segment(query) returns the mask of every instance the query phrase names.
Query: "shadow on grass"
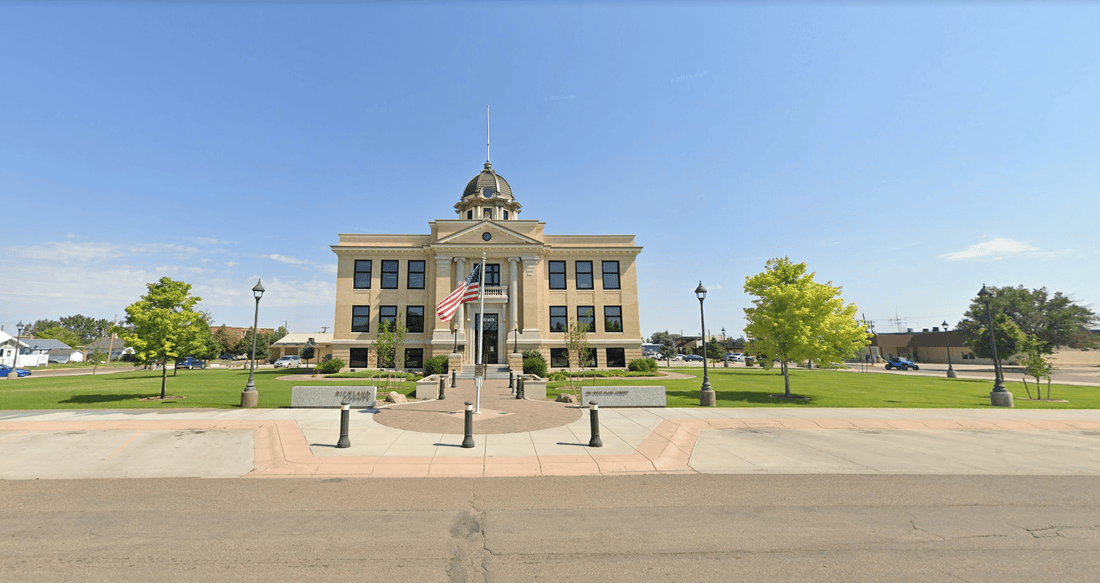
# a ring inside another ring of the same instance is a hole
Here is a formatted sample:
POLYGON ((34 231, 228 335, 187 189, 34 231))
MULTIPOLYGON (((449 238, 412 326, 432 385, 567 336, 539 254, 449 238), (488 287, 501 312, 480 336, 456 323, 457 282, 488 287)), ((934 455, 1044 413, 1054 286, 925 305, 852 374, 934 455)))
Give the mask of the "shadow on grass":
MULTIPOLYGON (((720 402, 730 402, 735 404, 739 402, 761 404, 811 405, 816 399, 810 396, 804 400, 800 399, 788 399, 771 397, 770 395, 777 394, 773 391, 716 391, 716 399, 720 402)), ((699 393, 695 391, 668 391, 667 395, 698 400, 699 393)), ((793 392, 792 397, 796 396, 793 392)), ((807 395, 798 395, 803 397, 807 395)))
POLYGON ((100 395, 76 395, 64 400, 59 401, 59 403, 80 404, 91 404, 118 401, 130 401, 152 396, 155 396, 148 393, 140 394, 122 394, 100 395))

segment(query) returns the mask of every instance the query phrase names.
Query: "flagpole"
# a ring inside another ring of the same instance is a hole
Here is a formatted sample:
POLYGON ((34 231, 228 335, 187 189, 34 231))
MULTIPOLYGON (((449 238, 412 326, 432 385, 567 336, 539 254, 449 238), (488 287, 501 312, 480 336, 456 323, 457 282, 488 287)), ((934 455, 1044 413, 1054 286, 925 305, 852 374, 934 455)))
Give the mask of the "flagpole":
MULTIPOLYGON (((484 364, 482 361, 482 353, 484 338, 485 319, 484 308, 484 278, 486 254, 483 252, 479 276, 479 302, 480 302, 478 323, 479 329, 477 333, 478 340, 477 345, 477 355, 475 367, 475 373, 479 372, 484 373, 484 364)), ((475 413, 480 413, 480 396, 483 376, 475 376, 476 394, 476 398, 475 413)))

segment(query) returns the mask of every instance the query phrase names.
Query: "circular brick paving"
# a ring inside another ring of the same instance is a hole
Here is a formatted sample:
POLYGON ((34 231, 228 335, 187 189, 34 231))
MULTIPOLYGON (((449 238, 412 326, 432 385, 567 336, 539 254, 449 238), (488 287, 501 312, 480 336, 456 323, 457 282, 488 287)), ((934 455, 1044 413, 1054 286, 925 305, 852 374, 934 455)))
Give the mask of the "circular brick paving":
MULTIPOLYGON (((579 420, 583 410, 576 405, 548 401, 518 400, 511 396, 507 381, 499 380, 486 380, 483 384, 481 394, 481 413, 473 416, 473 433, 482 435, 526 432, 562 426, 579 420)), ((418 401, 385 407, 374 414, 374 420, 383 425, 399 429, 428 433, 464 434, 464 414, 466 401, 475 402, 474 380, 458 380, 456 388, 445 388, 446 400, 418 401)), ((384 398, 380 390, 379 399, 384 398)))

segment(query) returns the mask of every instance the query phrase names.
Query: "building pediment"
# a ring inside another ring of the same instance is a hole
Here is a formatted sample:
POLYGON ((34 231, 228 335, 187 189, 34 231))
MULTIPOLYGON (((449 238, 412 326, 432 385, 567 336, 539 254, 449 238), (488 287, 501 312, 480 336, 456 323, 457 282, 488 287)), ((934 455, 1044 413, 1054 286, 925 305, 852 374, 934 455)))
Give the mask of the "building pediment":
POLYGON ((488 220, 482 220, 470 226, 443 237, 436 241, 433 246, 447 245, 464 246, 490 246, 494 247, 503 246, 542 246, 542 242, 508 228, 499 222, 488 220))

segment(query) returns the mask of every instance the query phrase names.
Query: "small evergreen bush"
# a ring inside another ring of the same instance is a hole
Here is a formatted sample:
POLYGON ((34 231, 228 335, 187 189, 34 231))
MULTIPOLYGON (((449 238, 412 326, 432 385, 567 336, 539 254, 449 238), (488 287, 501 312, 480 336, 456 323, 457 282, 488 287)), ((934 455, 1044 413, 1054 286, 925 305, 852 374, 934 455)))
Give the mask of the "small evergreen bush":
POLYGON ((445 355, 438 355, 426 360, 424 364, 424 372, 425 376, 429 376, 437 374, 448 374, 448 357, 445 355))
POLYGON ((345 365, 344 361, 339 358, 333 358, 323 363, 322 363, 315 368, 313 372, 320 374, 331 374, 339 372, 345 365))
POLYGON ((629 365, 627 366, 628 370, 640 373, 648 373, 657 372, 657 362, 652 359, 636 359, 631 361, 629 365))
POLYGON ((540 354, 533 357, 524 358, 523 363, 523 374, 533 374, 541 377, 545 377, 547 373, 547 363, 540 354))

